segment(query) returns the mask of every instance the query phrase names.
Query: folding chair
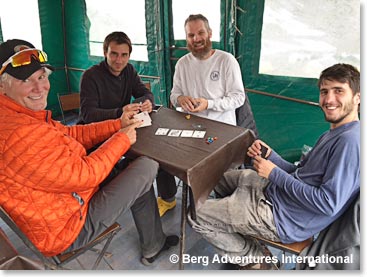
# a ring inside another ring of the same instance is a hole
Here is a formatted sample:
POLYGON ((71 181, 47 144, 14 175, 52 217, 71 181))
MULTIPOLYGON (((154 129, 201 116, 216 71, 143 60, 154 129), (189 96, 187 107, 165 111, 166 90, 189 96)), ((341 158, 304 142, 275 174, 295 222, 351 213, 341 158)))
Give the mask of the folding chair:
POLYGON ((236 125, 245 128, 252 130, 254 132, 255 138, 258 138, 259 136, 254 117, 248 96, 246 96, 246 99, 244 104, 236 109, 235 111, 236 119, 236 125))
POLYGON ((144 82, 145 87, 150 91, 151 91, 151 86, 150 82, 144 82))
POLYGON ((20 229, 15 223, 5 210, 0 205, 0 217, 19 237, 25 244, 29 248, 33 251, 42 262, 46 269, 67 269, 62 267, 67 263, 77 258, 84 253, 89 250, 95 251, 99 254, 92 268, 93 269, 97 268, 102 258, 107 254, 106 252, 113 238, 121 229, 120 225, 117 223, 113 224, 97 237, 92 241, 86 245, 76 250, 69 252, 50 257, 47 257, 42 254, 28 238, 20 229), (93 249, 93 247, 106 240, 106 241, 101 251, 93 249))
POLYGON ((68 94, 57 94, 58 99, 62 116, 62 120, 63 124, 75 124, 79 116, 78 111, 80 107, 80 97, 79 93, 72 93, 68 94), (66 113, 64 113, 69 111, 74 113, 72 116, 71 120, 66 120, 66 113))
MULTIPOLYGON (((267 255, 271 254, 271 251, 266 247, 268 246, 281 250, 283 255, 287 252, 292 254, 299 255, 302 251, 303 249, 312 244, 313 240, 313 238, 312 237, 301 242, 297 242, 288 244, 286 244, 279 242, 272 241, 267 239, 256 236, 248 236, 253 239, 259 244, 262 249, 263 253, 267 255)), ((282 265, 278 268, 277 266, 278 269, 282 269, 282 265)))

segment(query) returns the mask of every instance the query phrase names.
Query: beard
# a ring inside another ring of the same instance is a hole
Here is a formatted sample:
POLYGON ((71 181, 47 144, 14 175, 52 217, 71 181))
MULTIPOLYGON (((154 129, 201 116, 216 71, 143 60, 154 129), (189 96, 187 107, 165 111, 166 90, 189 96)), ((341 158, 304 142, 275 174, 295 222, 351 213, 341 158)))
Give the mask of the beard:
POLYGON ((353 112, 353 102, 351 101, 347 103, 346 103, 342 110, 342 114, 338 117, 334 118, 328 117, 326 113, 324 111, 324 116, 326 121, 333 124, 337 124, 343 121, 347 116, 353 112))
POLYGON ((196 49, 194 45, 190 43, 190 45, 188 42, 187 46, 189 50, 195 57, 199 59, 203 59, 206 58, 212 49, 212 43, 210 39, 209 38, 205 40, 204 39, 203 45, 204 43, 204 47, 200 49, 196 49))
POLYGON ((334 124, 338 124, 344 120, 348 115, 349 114, 345 114, 338 118, 332 119, 333 118, 328 118, 326 114, 324 114, 325 120, 330 123, 334 124))

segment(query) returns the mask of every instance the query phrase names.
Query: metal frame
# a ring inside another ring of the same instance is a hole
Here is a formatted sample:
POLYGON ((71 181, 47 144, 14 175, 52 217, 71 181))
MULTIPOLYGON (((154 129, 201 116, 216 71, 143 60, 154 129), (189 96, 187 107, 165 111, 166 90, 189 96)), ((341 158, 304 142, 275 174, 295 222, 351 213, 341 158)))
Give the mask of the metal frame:
POLYGON ((0 217, 19 237, 29 249, 31 249, 42 262, 46 269, 67 269, 62 266, 75 259, 89 250, 93 250, 99 253, 99 254, 92 268, 92 269, 96 269, 102 259, 106 255, 111 255, 106 252, 114 236, 121 230, 121 226, 117 223, 115 223, 105 230, 105 231, 92 241, 83 247, 73 251, 61 254, 55 256, 49 257, 44 256, 37 248, 20 229, 5 210, 0 205, 0 217), (101 251, 92 249, 94 246, 105 241, 106 241, 102 250, 101 251))
MULTIPOLYGON (((284 255, 287 252, 295 255, 299 255, 305 247, 309 246, 313 242, 313 238, 312 237, 301 242, 297 242, 288 244, 286 244, 279 242, 272 241, 267 239, 256 236, 249 236, 253 239, 254 239, 261 248, 263 252, 266 252, 263 254, 270 254, 272 255, 270 250, 269 250, 267 246, 268 246, 281 250, 284 255)), ((284 264, 281 264, 277 265, 273 264, 276 268, 277 269, 284 269, 282 268, 284 264)))

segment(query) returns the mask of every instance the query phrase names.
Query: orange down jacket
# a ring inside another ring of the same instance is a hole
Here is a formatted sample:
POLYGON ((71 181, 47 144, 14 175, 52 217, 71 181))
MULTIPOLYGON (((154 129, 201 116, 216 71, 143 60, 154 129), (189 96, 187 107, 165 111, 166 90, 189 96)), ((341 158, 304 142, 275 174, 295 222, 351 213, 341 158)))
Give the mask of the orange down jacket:
POLYGON ((122 127, 119 119, 85 125, 71 126, 65 126, 51 119, 51 112, 46 110, 35 112, 20 105, 6 96, 0 95, 0 204, 10 215, 24 233, 45 256, 52 256, 58 254, 67 249, 74 241, 80 232, 85 220, 89 201, 98 188, 99 183, 108 175, 117 161, 131 147, 127 135, 117 131, 122 127), (98 149, 87 155, 85 151, 101 141, 105 141, 98 149), (71 195, 75 192, 84 199, 84 205, 80 205, 76 198, 71 195))

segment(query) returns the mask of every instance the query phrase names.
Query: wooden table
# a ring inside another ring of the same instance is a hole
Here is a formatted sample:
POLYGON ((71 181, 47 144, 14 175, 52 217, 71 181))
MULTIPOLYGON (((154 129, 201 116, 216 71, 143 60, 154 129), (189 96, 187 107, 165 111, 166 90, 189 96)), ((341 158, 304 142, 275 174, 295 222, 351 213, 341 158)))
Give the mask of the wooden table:
MULTIPOLYGON (((182 180, 184 184, 183 186, 181 224, 180 254, 182 258, 184 250, 185 231, 188 189, 190 194, 190 207, 193 212, 201 206, 205 201, 223 174, 228 168, 238 166, 244 163, 247 150, 254 140, 254 135, 250 130, 203 118, 194 115, 190 115, 190 119, 185 118, 187 114, 163 107, 157 112, 153 112, 150 114, 152 121, 152 126, 145 127, 137 129, 137 142, 133 145, 129 151, 128 156, 135 158, 139 156, 147 156, 159 162, 161 168, 182 180), (206 133, 204 138, 194 138, 163 136, 154 135, 158 128, 164 128, 184 130, 204 130, 206 133), (211 143, 206 141, 209 136, 218 138, 211 143)), ((180 259, 180 268, 183 269, 182 259, 180 259)))

